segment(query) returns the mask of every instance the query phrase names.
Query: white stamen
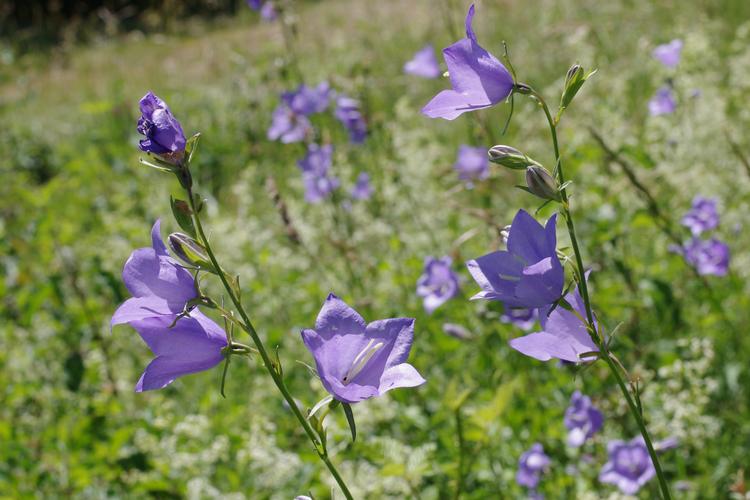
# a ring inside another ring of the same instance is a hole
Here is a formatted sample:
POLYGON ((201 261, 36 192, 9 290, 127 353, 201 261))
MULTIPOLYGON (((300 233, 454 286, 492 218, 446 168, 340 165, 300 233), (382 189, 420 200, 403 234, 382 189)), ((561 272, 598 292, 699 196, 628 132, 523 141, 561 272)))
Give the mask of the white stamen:
POLYGON ((384 344, 383 341, 373 345, 376 339, 371 339, 367 345, 354 359, 350 368, 342 380, 345 386, 346 385, 359 374, 367 363, 384 344))

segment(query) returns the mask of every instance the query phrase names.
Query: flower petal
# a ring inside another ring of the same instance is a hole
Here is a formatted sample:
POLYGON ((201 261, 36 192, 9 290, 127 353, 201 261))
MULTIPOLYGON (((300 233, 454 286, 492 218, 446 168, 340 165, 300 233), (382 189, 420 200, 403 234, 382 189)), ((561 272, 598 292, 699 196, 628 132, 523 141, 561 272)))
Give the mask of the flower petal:
POLYGON ((407 363, 403 363, 389 368, 384 372, 380 382, 379 393, 382 394, 392 389, 403 387, 415 387, 424 384, 426 381, 413 366, 407 363))
POLYGON ((320 311, 316 320, 315 330, 318 334, 327 339, 335 335, 347 335, 360 333, 364 333, 366 326, 364 319, 352 308, 331 292, 327 298, 320 311))

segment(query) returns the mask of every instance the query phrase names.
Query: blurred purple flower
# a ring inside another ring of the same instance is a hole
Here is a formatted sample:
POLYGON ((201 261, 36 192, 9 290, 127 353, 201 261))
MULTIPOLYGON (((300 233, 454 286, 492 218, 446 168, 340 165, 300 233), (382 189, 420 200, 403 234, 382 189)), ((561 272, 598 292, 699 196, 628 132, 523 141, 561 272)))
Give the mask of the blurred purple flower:
POLYGON ((693 238, 681 247, 670 247, 670 249, 678 253, 682 254, 686 261, 696 269, 700 275, 710 275, 723 276, 727 275, 730 258, 730 251, 726 244, 715 238, 708 240, 702 240, 698 238, 693 238))
POLYGON ((329 144, 321 146, 314 144, 310 144, 305 157, 297 163, 303 174, 303 180, 305 187, 305 200, 311 203, 317 203, 328 197, 340 184, 338 179, 330 174, 329 170, 332 163, 333 146, 329 144))
POLYGON ((677 448, 679 444, 679 440, 674 437, 670 437, 663 440, 654 443, 654 447, 657 452, 660 453, 677 448))
POLYGON ((653 57, 659 61, 665 66, 671 68, 677 66, 680 60, 683 44, 682 40, 675 39, 668 43, 660 45, 655 48, 652 53, 653 57))
POLYGON ((505 307, 503 313, 500 317, 501 322, 508 324, 511 324, 526 331, 530 330, 536 323, 539 317, 539 313, 537 309, 517 308, 505 307))
POLYGON ((549 219, 544 228, 533 217, 523 210, 519 210, 511 224, 507 245, 507 251, 497 251, 467 262, 468 271, 483 290, 471 298, 497 300, 510 307, 531 308, 538 308, 551 304, 560 298, 564 283, 564 271, 556 252, 556 214, 549 219))
POLYGON ((278 15, 273 2, 265 0, 247 0, 247 4, 252 10, 259 11, 262 18, 267 21, 272 21, 276 19, 278 15))
POLYGON ((339 95, 336 100, 336 109, 334 113, 335 117, 342 123, 347 130, 349 134, 350 141, 355 144, 359 144, 363 143, 367 136, 367 125, 360 110, 358 101, 347 96, 343 95, 339 95))
POLYGON ((435 55, 434 48, 429 43, 413 55, 414 57, 404 65, 404 72, 408 74, 425 78, 431 79, 439 77, 441 74, 439 63, 435 55))
POLYGON ((142 151, 161 155, 171 153, 183 154, 186 143, 186 139, 182 128, 179 122, 172 114, 166 103, 149 90, 140 101, 141 116, 138 121, 137 128, 138 132, 147 138, 139 141, 139 147, 142 151))
MULTIPOLYGON (((510 340, 509 344, 513 348, 526 355, 542 361, 547 361, 552 358, 575 363, 596 360, 596 355, 580 356, 585 353, 598 351, 584 324, 577 315, 561 307, 557 307, 548 315, 542 314, 542 325, 543 331, 510 340)), ((567 294, 565 298, 582 317, 586 317, 585 306, 577 288, 572 292, 567 294)))
POLYGON ((514 85, 513 77, 500 61, 479 45, 472 28, 472 24, 475 8, 473 3, 469 9, 465 20, 466 37, 443 50, 443 54, 449 73, 452 89, 440 91, 421 111, 430 118, 441 118, 453 120, 465 112, 490 107, 506 99, 512 92, 514 85))
POLYGON ((375 321, 367 324, 358 313, 333 294, 329 294, 316 320, 315 329, 306 329, 301 332, 304 343, 315 359, 318 374, 326 390, 337 400, 348 403, 354 403, 380 395, 394 388, 418 386, 426 382, 411 364, 406 363, 413 340, 414 319, 408 318, 395 318, 375 321))
POLYGON ((717 209, 717 200, 713 198, 705 198, 701 196, 697 196, 693 199, 691 208, 681 220, 682 225, 688 227, 694 236, 698 236, 704 231, 716 228, 719 223, 719 215, 717 209))
POLYGON ((648 105, 650 115, 655 116, 673 113, 676 109, 676 102, 672 91, 669 87, 665 86, 659 89, 649 102, 648 105))
POLYGON ((280 140, 283 144, 303 141, 312 131, 312 127, 308 119, 303 115, 294 112, 286 103, 281 102, 273 112, 272 122, 267 132, 267 136, 269 140, 280 140))
POLYGON ((282 101, 294 112, 299 115, 307 116, 324 111, 329 105, 331 90, 329 83, 325 81, 320 83, 317 87, 310 87, 304 84, 301 85, 294 91, 282 93, 282 101))
POLYGON ((369 199, 373 195, 373 190, 370 181, 369 175, 365 172, 361 172, 358 176, 355 185, 351 190, 350 194, 353 199, 360 200, 365 200, 369 199))
POLYGON ((615 484, 623 494, 630 495, 636 494, 640 488, 655 476, 656 472, 643 439, 639 436, 633 439, 629 443, 619 440, 612 441, 608 445, 609 460, 602 468, 599 477, 600 482, 615 484))
POLYGON ((592 437, 595 433, 601 429, 603 422, 603 415, 597 408, 593 406, 589 397, 584 395, 576 390, 571 397, 571 404, 566 410, 564 417, 564 425, 568 429, 567 442, 568 446, 578 447, 584 444, 586 440, 592 437))
POLYGON ((482 147, 473 147, 466 145, 461 145, 458 150, 457 157, 454 168, 459 174, 459 179, 466 181, 486 179, 489 175, 489 161, 486 149, 482 147))
POLYGON ((519 468, 516 475, 516 482, 520 485, 531 489, 535 489, 539 483, 542 472, 549 466, 550 460, 548 456, 544 453, 543 446, 539 443, 535 443, 531 448, 522 454, 519 460, 519 468))
POLYGON ((424 262, 424 270, 417 282, 417 295, 423 298, 423 305, 426 312, 431 314, 434 310, 459 293, 459 283, 457 274, 451 269, 452 259, 447 256, 437 259, 429 255, 424 262))

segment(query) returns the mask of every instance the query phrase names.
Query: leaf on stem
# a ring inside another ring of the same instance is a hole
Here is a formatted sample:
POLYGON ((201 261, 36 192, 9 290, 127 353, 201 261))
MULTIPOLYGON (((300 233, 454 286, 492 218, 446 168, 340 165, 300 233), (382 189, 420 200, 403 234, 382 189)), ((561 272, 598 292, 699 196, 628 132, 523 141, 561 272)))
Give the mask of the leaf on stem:
POLYGON ((349 425, 351 431, 352 437, 352 441, 356 441, 356 427, 353 413, 350 404, 346 403, 341 403, 349 425))

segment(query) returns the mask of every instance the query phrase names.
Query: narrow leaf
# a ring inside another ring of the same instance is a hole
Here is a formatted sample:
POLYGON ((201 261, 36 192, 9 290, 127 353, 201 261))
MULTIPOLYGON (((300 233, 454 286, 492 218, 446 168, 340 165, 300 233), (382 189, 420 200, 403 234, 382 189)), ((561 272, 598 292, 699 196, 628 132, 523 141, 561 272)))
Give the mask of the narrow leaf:
POLYGON ((352 441, 356 441, 356 427, 354 418, 352 410, 350 404, 346 403, 342 403, 343 408, 351 431, 352 437, 352 441))

